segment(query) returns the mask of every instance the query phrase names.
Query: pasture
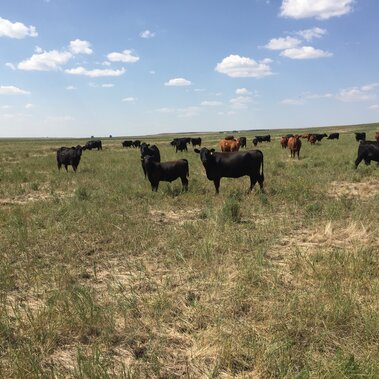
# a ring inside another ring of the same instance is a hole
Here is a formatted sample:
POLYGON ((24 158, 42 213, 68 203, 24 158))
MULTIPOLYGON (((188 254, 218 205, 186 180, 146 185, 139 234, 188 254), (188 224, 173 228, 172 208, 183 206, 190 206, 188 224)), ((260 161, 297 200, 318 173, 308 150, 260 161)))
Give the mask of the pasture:
MULTIPOLYGON (((220 194, 216 197, 213 183, 207 179, 198 155, 192 151, 176 153, 169 143, 173 136, 140 137, 143 141, 158 144, 163 161, 185 158, 189 161, 189 191, 182 194, 180 179, 170 184, 161 182, 157 194, 151 191, 150 183, 143 176, 138 149, 122 149, 120 138, 103 139, 103 151, 84 151, 76 174, 57 169, 55 151, 61 146, 84 144, 86 140, 0 140, 0 371, 3 378, 71 377, 76 378, 180 378, 336 378, 379 377, 379 169, 375 163, 353 169, 358 147, 353 131, 365 130, 371 140, 379 124, 359 126, 320 128, 319 132, 341 131, 340 140, 324 140, 312 146, 304 139, 299 160, 290 158, 290 152, 281 148, 278 137, 292 131, 268 131, 273 137, 272 142, 257 145, 264 155, 265 193, 260 192, 257 187, 248 195, 249 178, 221 179, 220 194)), ((200 134, 204 146, 217 148, 223 133, 200 134)), ((234 133, 248 137, 248 148, 252 149, 253 132, 234 133)))

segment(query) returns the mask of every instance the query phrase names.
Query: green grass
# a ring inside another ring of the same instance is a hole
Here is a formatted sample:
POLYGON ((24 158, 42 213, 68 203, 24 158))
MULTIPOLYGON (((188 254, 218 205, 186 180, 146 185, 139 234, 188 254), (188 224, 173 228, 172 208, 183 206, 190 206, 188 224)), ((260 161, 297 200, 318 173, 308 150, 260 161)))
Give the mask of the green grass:
MULTIPOLYGON (((379 378, 379 251, 378 216, 379 170, 376 165, 354 167, 358 145, 352 131, 366 130, 371 140, 378 124, 348 127, 319 128, 320 132, 341 131, 340 141, 325 140, 312 146, 304 140, 299 160, 289 158, 289 151, 281 149, 278 137, 290 131, 273 131, 274 141, 257 146, 264 152, 265 194, 256 189, 248 195, 249 178, 221 179, 220 194, 216 197, 213 183, 207 180, 198 155, 191 151, 176 154, 169 143, 171 136, 156 136, 141 139, 158 145, 163 160, 188 158, 190 168, 189 191, 183 194, 180 181, 161 183, 157 193, 152 192, 149 182, 143 178, 138 149, 121 149, 121 139, 103 139, 103 151, 85 151, 76 174, 56 169, 55 151, 58 147, 84 144, 84 140, 0 140, 0 371, 3 378, 65 377, 84 378, 177 378, 259 377, 266 378, 379 378)), ((215 148, 223 133, 203 134, 203 145, 215 148)), ((248 137, 249 148, 255 132, 241 132, 248 137)))

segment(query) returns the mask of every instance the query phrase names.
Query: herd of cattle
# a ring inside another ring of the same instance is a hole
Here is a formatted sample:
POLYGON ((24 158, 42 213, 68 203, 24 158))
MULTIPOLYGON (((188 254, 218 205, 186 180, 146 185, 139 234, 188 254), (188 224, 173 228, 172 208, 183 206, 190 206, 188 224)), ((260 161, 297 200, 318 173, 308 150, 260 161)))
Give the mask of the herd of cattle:
MULTIPOLYGON (((177 151, 188 151, 187 145, 192 144, 195 153, 199 154, 208 179, 214 182, 216 193, 219 193, 220 181, 221 177, 236 178, 244 176, 250 176, 250 185, 249 190, 251 191, 257 182, 263 191, 264 174, 263 165, 263 153, 259 150, 250 150, 238 151, 242 148, 247 148, 247 137, 234 138, 234 136, 227 136, 219 142, 220 152, 205 147, 201 148, 202 138, 174 138, 170 143, 177 151)), ((180 177, 184 191, 188 190, 189 167, 187 159, 181 159, 162 163, 159 149, 156 145, 152 145, 139 141, 126 140, 122 142, 122 147, 140 148, 142 170, 149 180, 153 191, 157 191, 160 181, 172 182, 180 177)), ((102 142, 98 140, 90 140, 83 146, 69 147, 62 147, 58 149, 56 154, 58 169, 63 165, 67 171, 69 164, 76 173, 83 151, 95 149, 102 150, 102 142)), ((302 143, 301 139, 307 139, 312 145, 326 137, 331 140, 339 139, 339 133, 323 134, 288 134, 280 138, 281 148, 289 148, 292 157, 299 156, 302 143)), ((355 169, 363 159, 368 166, 373 160, 379 163, 379 132, 375 132, 375 141, 366 141, 366 132, 356 132, 355 137, 359 143, 358 156, 355 162, 355 169)), ((253 145, 264 142, 271 142, 271 135, 257 136, 252 140, 253 145)))

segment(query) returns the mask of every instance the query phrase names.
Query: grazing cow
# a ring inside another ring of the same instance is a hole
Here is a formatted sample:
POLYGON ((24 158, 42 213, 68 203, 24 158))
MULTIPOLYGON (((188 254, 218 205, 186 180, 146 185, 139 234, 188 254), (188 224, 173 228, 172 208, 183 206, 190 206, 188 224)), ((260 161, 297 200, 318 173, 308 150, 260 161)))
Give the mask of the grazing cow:
POLYGON ((132 143, 134 148, 139 148, 141 144, 141 141, 139 140, 134 140, 136 141, 132 141, 134 142, 132 143))
POLYGON ((239 140, 226 140, 224 139, 219 142, 219 146, 220 146, 222 152, 233 152, 238 151, 240 147, 240 143, 239 140))
POLYGON ((262 136, 255 136, 255 137, 258 141, 259 142, 271 142, 271 136, 269 135, 266 135, 262 136))
POLYGON ((289 138, 293 138, 292 137, 282 136, 280 142, 280 143, 282 147, 283 148, 287 148, 288 144, 288 142, 289 138))
POLYGON ((314 134, 316 138, 316 139, 319 143, 324 137, 327 137, 327 134, 325 133, 323 134, 314 134))
POLYGON ((295 135, 294 137, 290 137, 288 140, 288 147, 290 151, 291 155, 291 158, 295 158, 296 152, 299 160, 299 155, 302 143, 299 135, 295 135))
POLYGON ((255 137, 252 141, 253 145, 256 146, 257 146, 258 142, 258 139, 256 138, 255 137))
POLYGON ((358 156, 355 162, 355 168, 357 168, 361 161, 364 160, 366 165, 370 165, 370 164, 372 160, 378 162, 379 162, 379 143, 376 141, 361 141, 358 148, 358 156))
POLYGON ((168 162, 156 162, 153 157, 149 156, 144 156, 144 164, 148 178, 151 184, 152 190, 153 191, 157 192, 160 181, 164 181, 171 182, 179 178, 180 178, 183 186, 183 191, 188 191, 188 184, 189 170, 188 161, 184 159, 168 162))
POLYGON ((84 145, 83 150, 91 150, 97 148, 98 152, 100 150, 102 150, 102 144, 101 140, 91 140, 93 141, 89 141, 84 145))
POLYGON ((83 148, 79 145, 78 146, 69 148, 67 147, 62 147, 58 149, 56 154, 57 162, 58 169, 60 170, 63 164, 67 172, 68 170, 68 165, 71 165, 75 173, 76 171, 78 166, 81 158, 83 148))
POLYGON ((200 154, 200 158, 206 171, 207 178, 213 181, 217 194, 219 193, 220 181, 221 177, 238 178, 246 175, 250 177, 250 192, 258 180, 261 189, 263 190, 264 175, 263 164, 263 153, 259 150, 251 150, 240 152, 228 152, 230 153, 217 152, 213 149, 202 148, 201 150, 195 148, 195 152, 200 154))
POLYGON ((157 146, 153 145, 151 146, 145 143, 142 143, 140 147, 141 158, 141 162, 142 168, 145 176, 146 178, 146 170, 144 161, 144 157, 147 156, 151 156, 155 162, 160 162, 161 158, 160 156, 160 152, 157 146))
POLYGON ((200 137, 198 138, 191 138, 191 142, 193 147, 197 146, 201 146, 202 140, 200 137))
POLYGON ((316 135, 312 134, 308 137, 310 138, 308 140, 311 144, 315 144, 317 141, 316 135))
POLYGON ((375 134, 375 138, 378 143, 379 141, 379 131, 376 131, 375 134))
POLYGON ((312 134, 301 134, 300 137, 304 139, 307 139, 309 142, 309 139, 311 135, 312 134))
POLYGON ((247 145, 247 141, 246 137, 240 137, 239 139, 241 149, 242 148, 244 147, 245 149, 247 145))
POLYGON ((133 141, 129 140, 126 140, 122 142, 122 146, 125 147, 132 147, 133 145, 133 141))
POLYGON ((180 151, 188 151, 187 146, 187 144, 189 144, 191 140, 190 138, 185 137, 181 138, 174 138, 170 143, 171 145, 175 147, 177 153, 178 149, 180 151))
POLYGON ((362 141, 360 140, 365 141, 366 139, 366 133, 364 132, 355 132, 355 138, 357 142, 362 141))
POLYGON ((330 140, 337 139, 338 141, 339 137, 339 133, 332 133, 326 138, 330 140))

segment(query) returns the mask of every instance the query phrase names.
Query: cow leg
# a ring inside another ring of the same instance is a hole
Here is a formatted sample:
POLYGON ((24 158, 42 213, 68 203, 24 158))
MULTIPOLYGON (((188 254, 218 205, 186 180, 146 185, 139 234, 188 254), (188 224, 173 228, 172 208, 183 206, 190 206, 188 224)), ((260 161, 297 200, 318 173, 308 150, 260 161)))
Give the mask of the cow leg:
POLYGON ((181 177, 181 181, 183 186, 183 191, 188 191, 188 180, 186 176, 182 176, 184 177, 181 177))
POLYGON ((257 181, 257 178, 254 176, 250 176, 250 188, 248 192, 251 192, 255 185, 257 181))
POLYGON ((76 165, 72 165, 74 172, 76 172, 77 168, 77 166, 76 165))
POLYGON ((298 149, 297 153, 298 159, 300 159, 299 156, 300 151, 298 149))
POLYGON ((65 166, 66 172, 68 172, 68 165, 67 164, 63 165, 65 166))
POLYGON ((356 170, 358 166, 363 159, 363 156, 359 155, 355 162, 355 168, 356 170))
POLYGON ((61 169, 62 163, 58 162, 57 164, 59 171, 61 169))
POLYGON ((214 185, 216 190, 216 194, 219 194, 220 180, 220 178, 216 178, 218 179, 214 179, 214 185))

